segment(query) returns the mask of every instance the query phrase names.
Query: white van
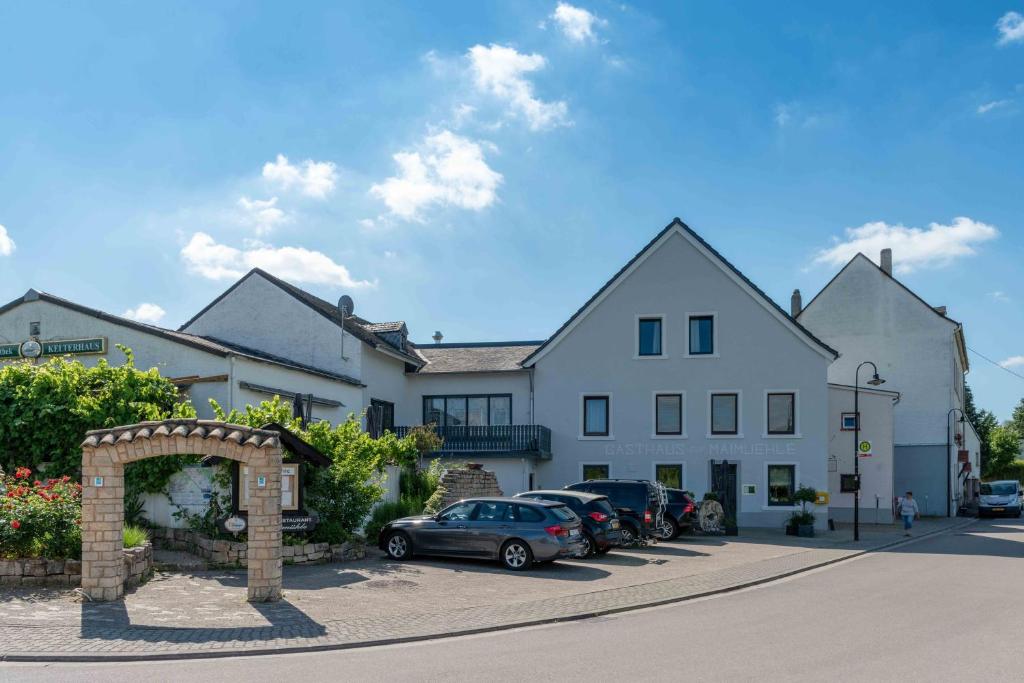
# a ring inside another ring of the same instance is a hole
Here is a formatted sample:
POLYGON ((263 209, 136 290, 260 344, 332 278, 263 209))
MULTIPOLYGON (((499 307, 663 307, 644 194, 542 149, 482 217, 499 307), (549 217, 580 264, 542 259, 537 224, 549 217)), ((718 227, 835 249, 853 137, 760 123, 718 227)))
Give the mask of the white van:
POLYGON ((1022 513, 1022 492, 1020 482, 1013 480, 1005 480, 981 483, 978 513, 980 517, 1003 515, 1021 517, 1022 513))

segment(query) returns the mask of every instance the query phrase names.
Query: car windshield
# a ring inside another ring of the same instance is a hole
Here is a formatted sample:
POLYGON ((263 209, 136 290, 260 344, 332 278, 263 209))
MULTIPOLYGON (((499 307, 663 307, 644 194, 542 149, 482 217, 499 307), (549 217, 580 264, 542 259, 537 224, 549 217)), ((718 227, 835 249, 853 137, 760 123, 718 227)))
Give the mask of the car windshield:
POLYGON ((564 505, 550 507, 549 509, 557 519, 564 521, 573 521, 577 519, 577 515, 564 505))
POLYGON ((993 495, 1006 496, 1016 494, 1016 485, 1011 482, 1006 482, 1004 483, 987 483, 981 485, 981 495, 993 495))

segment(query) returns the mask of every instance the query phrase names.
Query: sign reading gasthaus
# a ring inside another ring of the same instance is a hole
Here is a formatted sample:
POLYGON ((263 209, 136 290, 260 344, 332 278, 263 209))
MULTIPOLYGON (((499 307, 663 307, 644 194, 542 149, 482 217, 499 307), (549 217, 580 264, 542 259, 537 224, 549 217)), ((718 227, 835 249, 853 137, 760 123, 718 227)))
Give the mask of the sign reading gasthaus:
POLYGON ((0 345, 0 359, 11 358, 64 355, 71 354, 104 354, 107 350, 107 341, 105 337, 83 339, 57 340, 37 342, 30 340, 31 345, 37 345, 35 354, 23 352, 24 344, 6 344, 0 345), (37 349, 41 348, 41 352, 37 349))

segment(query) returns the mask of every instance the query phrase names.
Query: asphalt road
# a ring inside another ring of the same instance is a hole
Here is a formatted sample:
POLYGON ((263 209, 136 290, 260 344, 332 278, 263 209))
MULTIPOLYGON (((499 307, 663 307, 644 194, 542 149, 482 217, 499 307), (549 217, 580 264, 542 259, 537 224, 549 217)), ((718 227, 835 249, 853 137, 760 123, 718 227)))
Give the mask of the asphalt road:
POLYGON ((429 681, 554 679, 579 680, 677 680, 697 677, 716 680, 941 680, 1024 680, 1024 524, 1019 520, 980 521, 973 526, 766 585, 726 595, 603 618, 467 637, 377 648, 291 655, 171 662, 106 664, 0 665, 0 680, 95 681, 123 680, 168 681, 345 681, 350 680, 429 681))

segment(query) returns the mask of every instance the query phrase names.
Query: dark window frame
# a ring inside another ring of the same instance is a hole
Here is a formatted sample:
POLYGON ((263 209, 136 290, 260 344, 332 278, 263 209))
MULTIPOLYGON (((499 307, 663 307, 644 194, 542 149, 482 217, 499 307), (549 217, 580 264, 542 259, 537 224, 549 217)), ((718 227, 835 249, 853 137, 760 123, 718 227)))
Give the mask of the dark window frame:
POLYGON ((381 399, 371 398, 370 405, 373 409, 378 407, 382 408, 380 429, 382 433, 386 431, 395 432, 395 403, 381 399))
POLYGON ((766 503, 768 507, 794 507, 796 504, 792 497, 796 489, 796 464, 774 463, 766 463, 766 503), (788 469, 790 473, 790 499, 786 502, 772 502, 772 480, 771 476, 773 468, 781 468, 788 469))
POLYGON ((582 435, 586 437, 605 437, 610 436, 610 395, 598 395, 584 395, 582 398, 582 435), (604 431, 598 432, 588 431, 587 418, 587 403, 592 400, 604 401, 604 431))
POLYGON ((655 434, 658 436, 681 436, 684 432, 683 410, 684 402, 683 393, 664 392, 660 392, 655 394, 654 408, 655 412, 655 434), (659 399, 663 397, 674 397, 679 399, 679 407, 678 411, 679 419, 679 426, 678 431, 662 431, 660 424, 660 420, 659 399))
MULTIPOLYGON (((478 398, 487 398, 487 425, 482 426, 509 426, 513 424, 513 395, 509 393, 496 393, 492 394, 458 394, 436 395, 423 395, 421 400, 422 414, 422 424, 430 424, 429 417, 428 403, 433 400, 439 399, 444 401, 443 414, 446 423, 448 414, 448 399, 463 399, 466 404, 466 415, 468 423, 468 413, 469 399, 478 398), (491 425, 492 414, 491 403, 492 398, 508 399, 509 413, 509 425, 491 425)), ((451 426, 469 426, 467 425, 457 425, 437 424, 438 427, 451 426)))
POLYGON ((716 352, 716 316, 709 314, 697 314, 687 316, 687 347, 689 356, 713 356, 716 352), (711 328, 710 340, 711 348, 707 351, 694 351, 693 346, 692 323, 695 321, 702 321, 704 320, 709 321, 711 328))
POLYGON ((766 434, 774 436, 779 435, 785 435, 792 436, 797 433, 797 396, 795 391, 787 392, 767 392, 765 400, 765 424, 766 434), (784 431, 773 431, 771 424, 771 398, 774 396, 790 396, 791 419, 789 429, 784 431))
POLYGON ((637 321, 636 336, 637 334, 636 351, 637 356, 641 358, 659 358, 665 356, 664 331, 664 316, 656 316, 652 315, 648 316, 637 317, 637 321), (641 331, 643 324, 652 322, 657 322, 657 344, 659 351, 658 353, 645 353, 642 344, 642 338, 641 331))
POLYGON ((681 490, 684 486, 685 467, 683 463, 661 462, 654 462, 654 473, 655 481, 661 482, 658 478, 658 468, 677 468, 679 472, 679 487, 681 490))
POLYGON ((610 465, 606 463, 581 463, 580 466, 581 477, 586 481, 593 479, 610 479, 610 465), (585 472, 588 467, 593 468, 603 468, 605 472, 605 475, 601 477, 586 477, 585 472))
POLYGON ((712 435, 722 435, 735 436, 739 434, 740 413, 739 392, 714 392, 709 395, 708 407, 709 413, 709 430, 712 435), (715 398, 721 396, 732 396, 734 404, 734 427, 732 431, 718 430, 715 429, 715 416, 714 412, 715 398))
POLYGON ((856 431, 859 420, 857 414, 851 411, 841 413, 841 431, 856 431), (846 418, 854 418, 854 426, 848 427, 846 425, 846 418))

